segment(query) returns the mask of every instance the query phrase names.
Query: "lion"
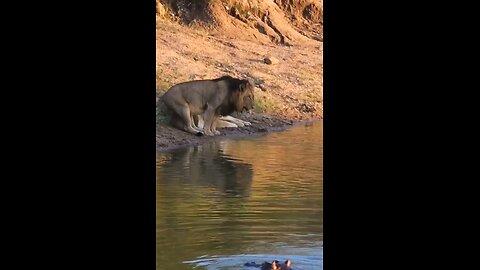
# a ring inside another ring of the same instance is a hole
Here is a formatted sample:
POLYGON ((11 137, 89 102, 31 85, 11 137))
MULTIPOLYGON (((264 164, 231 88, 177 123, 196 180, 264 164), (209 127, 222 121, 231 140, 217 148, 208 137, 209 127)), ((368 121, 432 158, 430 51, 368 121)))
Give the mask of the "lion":
MULTIPOLYGON (((247 126, 251 125, 251 122, 245 121, 241 119, 236 118, 230 115, 226 115, 228 116, 221 116, 216 120, 215 124, 216 128, 223 128, 227 127, 234 128, 247 126)), ((201 115, 195 115, 197 116, 192 116, 192 124, 194 128, 198 128, 202 129, 204 126, 204 121, 201 115)))
POLYGON ((251 125, 251 123, 247 121, 245 121, 241 119, 236 118, 230 115, 226 115, 228 116, 223 116, 218 119, 216 124, 217 128, 228 127, 242 127, 251 125))
POLYGON ((177 128, 193 134, 200 135, 204 134, 208 136, 212 136, 221 134, 216 129, 217 120, 222 116, 226 116, 235 111, 241 112, 245 110, 252 111, 254 106, 254 91, 255 87, 252 81, 237 79, 230 76, 224 76, 219 78, 211 80, 198 80, 181 83, 173 86, 162 96, 163 101, 168 109, 172 111, 171 124, 177 128), (194 117, 200 116, 204 123, 202 129, 195 124, 194 117))
MULTIPOLYGON (((216 128, 223 128, 227 127, 234 128, 247 126, 251 125, 251 123, 234 117, 230 115, 226 115, 228 116, 221 116, 217 119, 215 124, 216 128)), ((192 125, 195 127, 202 129, 204 126, 204 121, 202 116, 200 115, 195 115, 197 116, 192 116, 192 125)), ((245 107, 248 108, 253 108, 254 104, 249 105, 251 104, 248 103, 252 101, 247 97, 244 98, 245 107)), ((249 110, 250 114, 252 110, 249 110)))

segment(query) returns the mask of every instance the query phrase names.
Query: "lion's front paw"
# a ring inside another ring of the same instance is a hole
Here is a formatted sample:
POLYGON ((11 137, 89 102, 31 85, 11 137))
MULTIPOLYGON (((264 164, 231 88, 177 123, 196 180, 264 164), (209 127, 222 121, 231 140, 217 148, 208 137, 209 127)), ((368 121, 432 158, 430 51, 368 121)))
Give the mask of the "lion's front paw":
POLYGON ((204 132, 205 135, 210 136, 214 136, 215 134, 213 132, 206 130, 204 132))
POLYGON ((203 134, 204 130, 202 128, 194 127, 193 127, 194 130, 198 132, 202 132, 203 134))
POLYGON ((220 135, 221 133, 219 131, 215 130, 212 132, 216 135, 220 135))

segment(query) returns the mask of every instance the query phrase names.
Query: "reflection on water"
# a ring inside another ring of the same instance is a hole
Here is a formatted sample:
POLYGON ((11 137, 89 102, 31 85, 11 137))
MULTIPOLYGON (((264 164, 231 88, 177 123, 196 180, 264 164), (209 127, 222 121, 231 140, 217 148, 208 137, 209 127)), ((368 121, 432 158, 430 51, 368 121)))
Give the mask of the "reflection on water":
POLYGON ((307 125, 295 127, 285 131, 247 139, 219 139, 203 145, 180 149, 170 153, 157 153, 157 269, 246 269, 243 264, 250 261, 262 262, 275 259, 279 260, 292 259, 294 270, 323 269, 323 129, 321 121, 307 125))

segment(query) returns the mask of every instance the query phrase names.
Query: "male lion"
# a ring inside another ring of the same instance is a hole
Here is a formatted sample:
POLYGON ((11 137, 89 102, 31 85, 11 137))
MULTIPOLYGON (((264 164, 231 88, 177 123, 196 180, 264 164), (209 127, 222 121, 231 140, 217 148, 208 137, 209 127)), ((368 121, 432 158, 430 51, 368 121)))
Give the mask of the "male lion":
POLYGON ((251 81, 247 80, 236 79, 229 76, 225 76, 211 80, 198 80, 181 83, 173 86, 164 94, 162 98, 165 104, 172 112, 171 124, 178 128, 190 133, 199 135, 203 134, 210 136, 221 134, 216 129, 216 123, 219 117, 228 115, 235 111, 242 112, 244 109, 252 111, 254 102, 254 85, 251 81), (197 127, 193 121, 193 117, 201 115, 204 121, 204 126, 203 130, 197 127))

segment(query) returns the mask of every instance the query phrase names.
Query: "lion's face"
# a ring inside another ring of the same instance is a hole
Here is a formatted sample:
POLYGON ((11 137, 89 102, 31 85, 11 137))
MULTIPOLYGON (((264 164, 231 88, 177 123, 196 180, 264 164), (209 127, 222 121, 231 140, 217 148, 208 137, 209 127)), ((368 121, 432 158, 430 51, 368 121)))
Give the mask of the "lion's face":
POLYGON ((246 110, 250 113, 254 110, 255 106, 254 95, 254 91, 255 87, 253 83, 249 82, 242 86, 243 88, 243 105, 240 111, 246 110))

